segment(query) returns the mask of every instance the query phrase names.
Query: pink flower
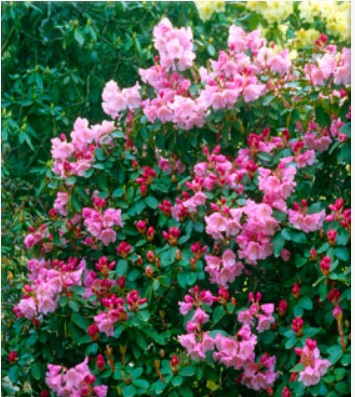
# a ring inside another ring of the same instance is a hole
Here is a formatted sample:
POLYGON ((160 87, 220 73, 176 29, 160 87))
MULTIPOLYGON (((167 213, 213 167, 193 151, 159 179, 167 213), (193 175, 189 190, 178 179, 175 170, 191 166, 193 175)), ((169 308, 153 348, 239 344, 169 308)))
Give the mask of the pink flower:
POLYGON ((311 386, 317 384, 320 380, 320 375, 318 371, 310 366, 307 366, 304 370, 300 372, 299 377, 299 381, 303 383, 305 387, 311 386))
POLYGON ((107 246, 111 243, 114 243, 116 240, 116 233, 113 229, 109 228, 106 228, 101 231, 99 236, 98 237, 105 246, 107 246))
POLYGON ((115 320, 106 312, 102 312, 100 313, 94 317, 94 319, 100 331, 104 333, 108 336, 114 336, 114 326, 115 320))
POLYGON ((74 146, 66 141, 62 141, 62 140, 58 138, 54 138, 51 140, 52 144, 52 148, 51 153, 54 160, 59 160, 64 161, 68 159, 74 152, 75 151, 74 146))
POLYGON ((201 308, 197 308, 191 320, 192 321, 196 322, 200 324, 206 323, 209 319, 209 315, 206 314, 201 308))
POLYGON ((257 99, 264 93, 265 89, 265 85, 261 84, 251 84, 247 85, 243 92, 244 101, 246 102, 246 103, 254 101, 257 99))
POLYGON ((190 198, 183 203, 184 207, 188 209, 192 212, 196 212, 198 206, 206 204, 205 203, 206 199, 206 195, 202 192, 196 192, 195 195, 190 198))
POLYGON ((278 54, 274 55, 270 58, 268 63, 270 68, 273 72, 277 72, 281 77, 287 73, 291 66, 291 62, 289 58, 288 57, 288 50, 283 50, 278 54))
POLYGON ((67 216, 68 212, 67 210, 67 206, 69 199, 69 194, 66 192, 58 192, 57 195, 56 199, 54 203, 53 208, 60 214, 64 216, 67 216))
POLYGON ((180 309, 180 313, 184 315, 188 314, 188 313, 193 307, 193 303, 191 302, 179 302, 180 309))
POLYGON ((210 235, 215 239, 222 239, 223 237, 221 233, 222 232, 226 231, 227 225, 226 219, 219 213, 214 213, 208 217, 207 216, 205 217, 206 225, 206 233, 210 235))
POLYGON ((17 308, 19 313, 29 320, 33 318, 37 315, 36 304, 34 298, 30 297, 31 298, 21 299, 19 303, 16 307, 17 308))

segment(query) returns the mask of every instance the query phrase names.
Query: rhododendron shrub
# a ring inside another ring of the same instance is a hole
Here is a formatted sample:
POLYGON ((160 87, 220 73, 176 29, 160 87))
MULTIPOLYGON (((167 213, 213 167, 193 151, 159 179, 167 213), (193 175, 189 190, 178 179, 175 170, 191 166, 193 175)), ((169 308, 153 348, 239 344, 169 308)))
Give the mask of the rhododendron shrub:
POLYGON ((9 351, 10 381, 29 381, 38 394, 57 396, 121 396, 158 395, 175 396, 214 395, 336 396, 349 394, 350 336, 350 259, 349 248, 351 219, 349 190, 350 136, 350 50, 319 41, 298 59, 291 61, 286 48, 279 51, 256 30, 248 32, 232 24, 225 48, 205 65, 199 65, 191 28, 177 28, 165 17, 152 32, 157 55, 153 66, 139 72, 142 80, 132 87, 121 88, 112 80, 103 89, 103 110, 111 119, 93 125, 83 118, 76 119, 72 132, 52 139, 52 162, 47 174, 48 187, 53 193, 53 206, 39 224, 32 225, 24 241, 28 253, 27 274, 22 297, 13 309, 17 317, 9 351))

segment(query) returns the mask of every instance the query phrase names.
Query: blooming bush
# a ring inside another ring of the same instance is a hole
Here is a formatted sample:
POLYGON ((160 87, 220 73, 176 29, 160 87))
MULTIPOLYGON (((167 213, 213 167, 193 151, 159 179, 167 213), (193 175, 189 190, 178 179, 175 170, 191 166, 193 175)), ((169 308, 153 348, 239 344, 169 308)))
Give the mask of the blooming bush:
POLYGON ((151 68, 139 70, 142 81, 127 89, 110 80, 103 89, 103 110, 111 119, 96 125, 78 117, 71 132, 52 139, 52 159, 46 182, 53 193, 53 207, 41 221, 31 226, 24 242, 28 252, 28 274, 22 297, 14 308, 16 337, 10 341, 8 383, 30 382, 39 396, 117 396, 162 395, 171 396, 216 395, 334 396, 350 394, 350 285, 350 166, 350 49, 329 44, 325 33, 296 59, 290 59, 288 48, 278 49, 257 30, 247 32, 232 24, 225 49, 205 64, 198 64, 191 28, 177 28, 165 17, 153 30, 153 40, 157 55, 151 68))

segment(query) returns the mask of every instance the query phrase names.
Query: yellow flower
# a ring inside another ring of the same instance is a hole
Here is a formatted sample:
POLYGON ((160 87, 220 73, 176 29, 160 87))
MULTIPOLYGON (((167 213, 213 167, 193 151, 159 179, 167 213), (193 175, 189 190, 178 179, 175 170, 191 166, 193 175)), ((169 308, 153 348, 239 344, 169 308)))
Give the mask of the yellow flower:
POLYGON ((293 13, 293 1, 247 1, 247 8, 253 11, 260 13, 269 23, 280 22, 285 19, 291 14, 293 13))
POLYGON ((223 1, 209 1, 195 0, 195 5, 198 11, 200 18, 204 21, 205 21, 211 18, 212 14, 215 12, 223 12, 225 8, 225 2, 223 1))
POLYGON ((288 57, 291 61, 297 58, 298 56, 298 52, 295 50, 293 50, 288 53, 288 57))
POLYGON ((300 48, 308 45, 312 45, 314 41, 318 38, 319 38, 320 34, 317 30, 313 29, 307 29, 309 30, 301 29, 295 32, 294 46, 297 48, 300 48))
POLYGON ((348 1, 343 2, 329 1, 303 1, 298 4, 298 8, 300 12, 300 17, 307 22, 313 23, 315 17, 319 17, 324 20, 327 30, 325 33, 340 37, 341 40, 350 40, 350 2, 348 1))

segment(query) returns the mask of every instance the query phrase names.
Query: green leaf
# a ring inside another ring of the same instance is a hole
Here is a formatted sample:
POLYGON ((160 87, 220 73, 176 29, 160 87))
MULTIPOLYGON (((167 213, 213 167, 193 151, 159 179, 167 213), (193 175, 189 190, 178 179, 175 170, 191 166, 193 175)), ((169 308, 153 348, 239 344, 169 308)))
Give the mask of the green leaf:
POLYGON ((261 342, 267 345, 271 345, 275 338, 275 332, 270 330, 267 331, 262 333, 259 338, 260 338, 261 342))
POLYGON ((133 382, 132 382, 134 386, 147 390, 149 387, 149 382, 145 380, 141 379, 135 379, 137 380, 133 380, 133 382))
POLYGON ((123 325, 119 325, 116 329, 115 327, 114 333, 114 337, 117 339, 121 336, 122 332, 126 329, 125 328, 123 325))
POLYGON ((321 105, 317 105, 315 111, 316 116, 316 120, 320 125, 321 127, 330 126, 331 120, 329 113, 326 112, 321 105))
POLYGON ((310 297, 306 296, 299 298, 299 302, 298 304, 303 308, 307 310, 312 310, 313 308, 313 303, 310 297))
POLYGON ((134 397, 136 394, 136 390, 135 386, 131 385, 127 386, 126 384, 122 389, 122 395, 125 397, 134 397))
POLYGON ((175 387, 177 387, 181 386, 182 382, 183 384, 183 377, 181 376, 177 376, 172 379, 172 385, 175 387))
POLYGON ((349 137, 351 137, 351 123, 349 122, 350 123, 346 123, 340 128, 339 132, 342 133, 346 134, 349 137))
POLYGON ((164 267, 171 265, 175 260, 175 256, 176 248, 172 247, 162 253, 160 257, 161 262, 161 266, 164 267))
POLYGON ((87 332, 87 329, 89 325, 89 321, 82 315, 78 313, 73 313, 71 319, 72 317, 72 321, 80 328, 84 331, 87 332))
POLYGON ((334 249, 334 253, 336 257, 342 261, 347 262, 350 260, 350 254, 348 249, 344 247, 338 247, 334 249))
POLYGON ((277 233, 273 239, 273 247, 274 255, 276 258, 280 256, 281 252, 284 247, 285 243, 285 239, 282 237, 281 233, 277 233))
POLYGON ((147 310, 142 310, 138 312, 138 319, 139 317, 142 321, 146 322, 149 321, 150 317, 150 312, 147 310))
POLYGON ((69 304, 68 305, 71 309, 74 312, 78 312, 80 308, 79 304, 75 301, 73 300, 69 300, 69 304))
POLYGON ((343 356, 343 352, 341 346, 337 345, 335 345, 328 349, 328 351, 330 354, 328 358, 328 359, 332 364, 333 365, 343 356))
POLYGON ((350 143, 346 142, 341 145, 341 148, 339 153, 337 157, 338 161, 341 161, 346 163, 350 163, 351 157, 351 147, 350 143))
POLYGON ((105 159, 106 157, 103 149, 101 148, 97 148, 95 151, 95 157, 100 161, 106 160, 105 159))
POLYGON ((220 321, 224 315, 225 309, 224 311, 224 307, 220 305, 215 308, 213 314, 213 322, 216 323, 220 321))
POLYGON ((81 331, 73 324, 75 323, 69 322, 68 325, 68 330, 72 339, 75 343, 79 343, 81 339, 82 335, 81 331))
POLYGON ((84 37, 82 33, 77 29, 76 29, 74 33, 74 37, 77 42, 81 47, 84 42, 84 37))
POLYGON ((286 228, 282 230, 281 234, 284 239, 288 241, 291 241, 298 244, 305 244, 307 241, 306 235, 302 231, 298 231, 293 229, 287 228, 286 228))
POLYGON ((31 367, 31 373, 32 377, 36 380, 40 380, 41 378, 41 366, 37 363, 33 363, 31 367))
POLYGON ((159 204, 158 200, 153 196, 147 196, 145 200, 147 205, 151 208, 154 209, 158 208, 158 204, 159 204))
POLYGON ((210 44, 207 46, 207 50, 210 56, 213 57, 216 55, 216 51, 213 45, 211 44, 210 44))
POLYGON ((350 384, 344 382, 340 382, 335 385, 335 390, 341 394, 344 395, 350 395, 350 384))
POLYGON ((129 261, 121 259, 123 260, 118 261, 116 265, 116 271, 117 275, 121 277, 127 274, 128 266, 128 262, 129 261))
POLYGON ((157 279, 156 278, 153 282, 152 286, 154 291, 158 290, 160 286, 160 281, 157 279))
POLYGON ((181 288, 185 288, 186 286, 186 273, 184 272, 180 272, 182 273, 178 273, 177 278, 177 280, 181 288))
POLYGON ((296 373, 303 371, 305 369, 305 365, 303 363, 300 363, 296 364, 292 369, 291 367, 290 372, 298 372, 296 373))
POLYGON ((346 373, 346 370, 343 368, 336 368, 334 372, 336 382, 337 381, 339 381, 343 379, 346 373))
POLYGON ((295 258, 295 264, 297 268, 303 267, 307 262, 307 259, 299 255, 296 255, 295 258))
POLYGON ((195 367, 193 366, 185 366, 187 367, 183 367, 179 372, 180 375, 184 377, 189 377, 194 375, 195 373, 195 367))
POLYGON ((76 194, 74 193, 73 193, 70 199, 70 202, 72 207, 77 213, 81 213, 82 207, 82 206, 76 194))
POLYGON ((293 309, 293 313, 295 317, 302 317, 304 312, 303 306, 302 308, 299 304, 295 305, 293 309))
POLYGON ((192 286, 196 283, 197 279, 197 277, 196 273, 191 272, 186 275, 186 281, 187 285, 192 286))
POLYGON ((287 340, 285 344, 285 348, 288 349, 292 349, 297 343, 297 338, 295 334, 294 336, 287 340))
POLYGON ((12 365, 14 366, 11 366, 8 372, 8 375, 11 381, 11 382, 16 383, 18 379, 19 369, 20 368, 16 365, 12 365))

